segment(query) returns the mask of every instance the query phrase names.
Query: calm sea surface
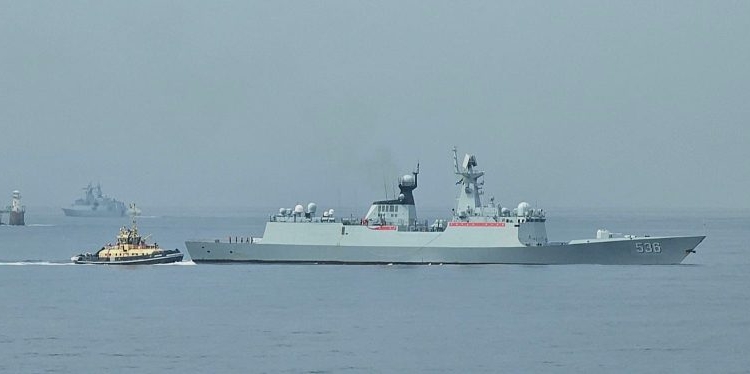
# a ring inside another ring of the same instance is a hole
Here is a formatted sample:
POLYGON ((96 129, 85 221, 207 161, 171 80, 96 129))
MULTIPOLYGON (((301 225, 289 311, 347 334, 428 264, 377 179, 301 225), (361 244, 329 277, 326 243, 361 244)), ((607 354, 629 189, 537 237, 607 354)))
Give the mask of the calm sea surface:
MULTIPOLYGON (((750 211, 662 211, 550 210, 547 231, 551 241, 593 237, 598 227, 625 233, 658 235, 705 234, 709 237, 679 266, 526 266, 504 265, 458 266, 210 265, 179 264, 146 266, 85 266, 68 264, 72 254, 93 250, 112 240, 119 227, 128 224, 128 219, 65 218, 58 209, 28 208, 26 227, 0 226, 0 372, 19 373, 147 372, 164 373, 205 372, 333 373, 596 372, 750 373, 750 211)), ((172 209, 145 209, 138 226, 163 247, 184 249, 184 239, 260 236, 268 210, 196 211, 172 209)))

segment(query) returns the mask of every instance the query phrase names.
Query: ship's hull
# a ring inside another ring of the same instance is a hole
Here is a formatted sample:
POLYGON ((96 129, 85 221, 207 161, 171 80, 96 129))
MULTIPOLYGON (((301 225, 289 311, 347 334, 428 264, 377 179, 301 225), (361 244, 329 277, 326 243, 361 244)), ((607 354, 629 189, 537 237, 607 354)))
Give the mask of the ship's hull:
POLYGON ((630 239, 618 239, 581 241, 540 246, 496 247, 445 246, 441 247, 419 246, 353 246, 250 243, 234 243, 187 241, 186 246, 192 260, 197 263, 247 262, 266 263, 359 264, 603 264, 610 265, 679 264, 706 237, 702 236, 684 237, 650 237, 630 239))
POLYGON ((71 217, 119 217, 124 216, 125 210, 113 210, 99 209, 95 210, 89 209, 80 209, 62 208, 65 215, 71 217))
POLYGON ((182 253, 172 253, 170 254, 166 254, 162 256, 156 256, 148 258, 144 258, 128 260, 119 260, 111 261, 108 259, 87 259, 82 256, 77 256, 70 259, 76 264, 93 264, 116 265, 138 265, 161 264, 179 262, 183 260, 184 254, 182 253))

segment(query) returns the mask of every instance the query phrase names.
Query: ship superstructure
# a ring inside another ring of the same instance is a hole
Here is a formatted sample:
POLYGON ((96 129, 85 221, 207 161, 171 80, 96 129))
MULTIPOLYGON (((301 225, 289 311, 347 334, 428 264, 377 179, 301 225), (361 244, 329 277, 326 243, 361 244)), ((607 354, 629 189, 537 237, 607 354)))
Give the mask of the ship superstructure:
POLYGON ((454 147, 453 158, 458 190, 452 217, 448 220, 421 221, 418 217, 413 193, 417 186, 419 164, 413 173, 405 175, 399 180, 399 194, 396 199, 374 201, 363 218, 336 218, 332 209, 325 210, 319 218, 316 204, 298 205, 293 209, 283 208, 267 222, 263 237, 233 242, 211 241, 187 241, 186 246, 193 262, 273 262, 296 263, 385 264, 393 263, 414 264, 477 264, 496 263, 519 264, 679 264, 703 240, 704 236, 654 236, 615 235, 601 229, 594 238, 563 242, 549 242, 546 232, 546 215, 542 209, 535 209, 525 202, 512 209, 495 204, 494 198, 486 205, 482 205, 483 171, 477 170, 476 156, 466 154, 459 165, 457 151, 454 147))

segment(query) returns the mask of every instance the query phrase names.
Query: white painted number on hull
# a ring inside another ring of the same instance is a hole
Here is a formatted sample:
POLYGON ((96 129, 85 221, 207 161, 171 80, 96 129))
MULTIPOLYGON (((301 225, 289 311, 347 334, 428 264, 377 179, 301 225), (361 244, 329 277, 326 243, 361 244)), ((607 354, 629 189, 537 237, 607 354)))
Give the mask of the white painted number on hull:
POLYGON ((659 242, 646 242, 642 243, 636 243, 635 246, 637 253, 661 253, 661 249, 660 244, 659 242))

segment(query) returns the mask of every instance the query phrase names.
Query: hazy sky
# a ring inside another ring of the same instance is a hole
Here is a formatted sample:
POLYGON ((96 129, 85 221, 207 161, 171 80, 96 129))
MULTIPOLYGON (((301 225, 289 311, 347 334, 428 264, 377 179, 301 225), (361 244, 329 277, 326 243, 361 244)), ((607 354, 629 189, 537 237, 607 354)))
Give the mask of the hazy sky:
POLYGON ((324 207, 351 206, 366 209, 370 202, 389 194, 396 178, 422 163, 416 204, 433 207, 452 206, 455 196, 450 147, 476 154, 480 169, 486 170, 486 197, 493 196, 506 207, 524 200, 547 207, 750 207, 750 1, 646 1, 642 2, 564 1, 473 2, 407 1, 13 1, 0 1, 0 203, 9 202, 12 189, 21 189, 26 206, 65 206, 81 195, 80 187, 99 180, 107 194, 145 206, 285 206, 313 201, 324 207))

